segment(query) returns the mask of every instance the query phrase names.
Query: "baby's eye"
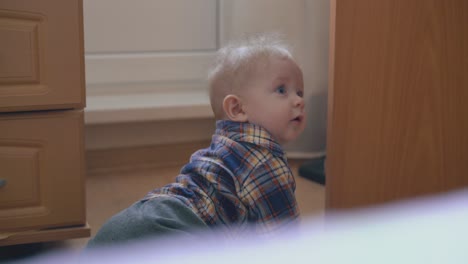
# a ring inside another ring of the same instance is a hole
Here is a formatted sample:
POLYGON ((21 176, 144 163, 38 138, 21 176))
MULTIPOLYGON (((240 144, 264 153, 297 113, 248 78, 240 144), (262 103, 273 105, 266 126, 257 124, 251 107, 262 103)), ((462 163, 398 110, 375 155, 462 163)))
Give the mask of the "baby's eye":
POLYGON ((298 90, 297 95, 302 98, 304 95, 303 91, 299 91, 298 90))
POLYGON ((278 92, 280 94, 286 94, 286 89, 284 85, 282 85, 276 88, 276 92, 278 92))

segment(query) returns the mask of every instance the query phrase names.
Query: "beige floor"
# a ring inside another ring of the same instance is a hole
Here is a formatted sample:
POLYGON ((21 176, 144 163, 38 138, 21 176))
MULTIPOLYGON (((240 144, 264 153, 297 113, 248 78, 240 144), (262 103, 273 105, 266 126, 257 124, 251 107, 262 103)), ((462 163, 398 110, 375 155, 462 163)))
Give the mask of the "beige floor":
MULTIPOLYGON (((146 192, 154 188, 164 185, 173 181, 174 177, 178 174, 180 167, 171 167, 122 172, 104 173, 88 175, 87 182, 87 220, 92 229, 92 237, 102 224, 110 217, 121 210, 129 206, 146 194, 146 192)), ((325 191, 323 186, 301 177, 297 177, 297 170, 301 163, 298 161, 290 161, 291 168, 296 177, 297 188, 296 193, 297 200, 303 217, 313 216, 320 218, 324 210, 324 205, 325 191)), ((48 251, 58 249, 64 249, 79 250, 86 244, 89 238, 83 238, 51 243, 41 247, 41 251, 48 251)))

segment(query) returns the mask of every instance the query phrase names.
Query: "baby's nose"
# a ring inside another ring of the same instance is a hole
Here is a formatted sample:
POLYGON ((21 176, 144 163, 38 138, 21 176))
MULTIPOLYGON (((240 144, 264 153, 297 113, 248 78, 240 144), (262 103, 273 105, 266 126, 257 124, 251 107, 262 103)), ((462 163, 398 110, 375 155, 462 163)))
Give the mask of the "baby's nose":
POLYGON ((294 105, 295 107, 299 107, 303 108, 304 106, 304 98, 299 96, 296 96, 295 98, 294 105))

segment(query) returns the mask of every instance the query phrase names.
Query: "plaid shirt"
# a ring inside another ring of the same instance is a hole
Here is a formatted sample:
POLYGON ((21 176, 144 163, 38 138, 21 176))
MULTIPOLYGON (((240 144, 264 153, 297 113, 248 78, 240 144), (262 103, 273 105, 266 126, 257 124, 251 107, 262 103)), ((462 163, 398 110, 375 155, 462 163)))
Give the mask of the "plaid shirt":
POLYGON ((216 131, 212 138, 212 142, 209 148, 199 150, 192 155, 189 163, 182 168, 180 175, 176 177, 176 182, 152 191, 147 195, 146 199, 160 195, 169 195, 177 197, 190 207, 210 226, 234 226, 241 227, 248 223, 254 224, 256 231, 261 234, 266 234, 284 225, 297 222, 299 214, 294 193, 295 189, 295 182, 282 149, 272 138, 266 130, 256 125, 223 120, 216 122, 216 131))

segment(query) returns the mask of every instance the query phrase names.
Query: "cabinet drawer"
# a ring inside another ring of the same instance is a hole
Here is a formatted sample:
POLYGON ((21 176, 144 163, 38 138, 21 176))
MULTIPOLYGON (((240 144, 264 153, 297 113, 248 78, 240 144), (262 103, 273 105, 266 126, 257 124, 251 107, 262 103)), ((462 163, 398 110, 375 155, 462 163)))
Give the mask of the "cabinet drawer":
POLYGON ((83 108, 85 103, 83 31, 82 14, 82 0, 63 1, 45 0, 38 1, 22 0, 2 0, 0 8, 0 112, 29 111, 38 110, 83 108))
POLYGON ((43 155, 43 147, 39 143, 29 142, 16 143, 11 142, 0 145, 0 166, 1 170, 0 175, 0 179, 2 183, 0 187, 0 209, 23 207, 33 206, 38 204, 39 198, 39 181, 40 177, 37 174, 40 170, 38 162, 39 158, 43 155))
POLYGON ((39 229, 45 227, 52 227, 85 224, 84 168, 83 131, 83 111, 54 111, 50 112, 11 114, 0 114, 0 177, 3 181, 0 191, 0 231, 28 229, 39 229))

